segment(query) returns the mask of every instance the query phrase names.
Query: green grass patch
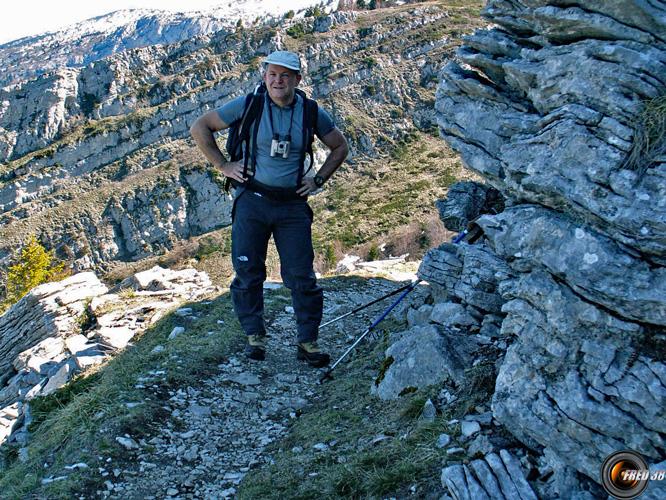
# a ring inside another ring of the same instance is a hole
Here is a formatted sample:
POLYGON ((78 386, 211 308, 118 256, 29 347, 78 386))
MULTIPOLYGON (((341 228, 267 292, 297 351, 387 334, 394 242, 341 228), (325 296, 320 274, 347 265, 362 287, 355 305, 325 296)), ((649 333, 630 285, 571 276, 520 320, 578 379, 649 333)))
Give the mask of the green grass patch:
POLYGON ((187 304, 200 319, 192 322, 170 315, 163 318, 133 341, 132 345, 96 371, 78 377, 71 383, 46 397, 37 398, 31 402, 35 419, 31 428, 33 433, 27 447, 28 459, 23 463, 16 458, 16 450, 3 446, 5 466, 0 472, 0 489, 3 498, 16 499, 29 497, 50 498, 72 498, 74 493, 94 492, 104 480, 95 472, 105 458, 112 457, 116 463, 126 460, 126 451, 115 442, 115 437, 128 433, 135 439, 151 434, 168 416, 162 406, 170 388, 197 384, 199 380, 215 372, 219 363, 235 350, 242 337, 229 300, 226 294, 206 303, 187 304), (168 333, 180 322, 187 330, 173 340, 167 340, 168 333), (139 382, 152 371, 165 371, 166 375, 151 382, 139 382), (91 468, 70 473, 63 466, 85 462, 91 468), (41 486, 42 477, 67 476, 65 480, 41 486), (152 352, 158 344, 166 348, 161 352, 152 352), (128 402, 140 402, 138 406, 128 408, 128 402), (224 325, 217 324, 218 319, 224 320, 224 325))

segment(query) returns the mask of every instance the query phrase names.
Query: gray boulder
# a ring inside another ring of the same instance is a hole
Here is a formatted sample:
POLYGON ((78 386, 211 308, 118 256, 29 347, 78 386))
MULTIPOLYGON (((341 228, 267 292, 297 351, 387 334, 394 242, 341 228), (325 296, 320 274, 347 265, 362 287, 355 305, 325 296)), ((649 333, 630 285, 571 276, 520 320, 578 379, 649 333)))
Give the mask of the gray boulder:
POLYGON ((420 327, 414 327, 400 334, 402 338, 389 347, 386 352, 386 359, 383 371, 371 387, 371 393, 385 400, 398 398, 403 391, 411 388, 416 389, 439 383, 445 380, 450 380, 458 385, 464 382, 464 370, 469 364, 471 360, 471 347, 468 340, 462 335, 444 334, 434 325, 420 327))
POLYGON ((467 228, 467 224, 482 214, 491 213, 501 213, 504 209, 504 200, 499 191, 489 186, 471 181, 464 181, 450 185, 445 200, 437 200, 436 205, 440 214, 440 218, 446 228, 452 231, 460 232, 467 228))

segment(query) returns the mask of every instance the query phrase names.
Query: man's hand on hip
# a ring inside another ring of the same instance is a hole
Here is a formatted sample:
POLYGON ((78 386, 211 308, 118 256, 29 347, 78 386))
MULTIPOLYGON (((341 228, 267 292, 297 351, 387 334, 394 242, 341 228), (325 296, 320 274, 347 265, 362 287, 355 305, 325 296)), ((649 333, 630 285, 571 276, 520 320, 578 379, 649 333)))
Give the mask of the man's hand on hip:
POLYGON ((244 166, 242 161, 238 161, 234 162, 228 162, 224 164, 221 168, 222 173, 227 177, 235 180, 242 183, 247 180, 243 175, 244 166))
POLYGON ((301 196, 306 196, 321 188, 317 187, 314 181, 314 178, 310 177, 307 177, 303 179, 301 186, 296 192, 301 196))

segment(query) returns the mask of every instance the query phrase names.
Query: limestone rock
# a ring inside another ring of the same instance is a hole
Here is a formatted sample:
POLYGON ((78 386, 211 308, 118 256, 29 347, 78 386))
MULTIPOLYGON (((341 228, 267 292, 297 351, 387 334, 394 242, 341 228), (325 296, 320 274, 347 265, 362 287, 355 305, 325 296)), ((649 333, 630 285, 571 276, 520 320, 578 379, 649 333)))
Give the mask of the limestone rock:
POLYGON ((444 468, 441 477, 442 485, 457 499, 513 499, 536 500, 536 496, 524 477, 516 458, 506 450, 500 450, 501 459, 495 454, 489 454, 482 460, 474 460, 468 465, 455 465, 444 468))
MULTIPOLYGON (((501 262, 491 280, 485 276, 476 283, 492 283, 491 309, 469 300, 478 274, 467 263, 470 248, 445 244, 426 255, 419 273, 442 288, 438 302, 451 301, 486 312, 481 329, 495 337, 497 326, 508 350, 500 365, 492 407, 495 418, 526 445, 558 460, 562 466, 599 482, 598 469, 609 452, 627 448, 637 450, 652 462, 663 458, 665 425, 661 410, 666 392, 663 337, 666 289, 666 162, 659 144, 654 153, 639 155, 637 165, 626 161, 638 145, 641 113, 650 113, 650 101, 664 94, 666 68, 666 19, 663 5, 635 0, 613 2, 579 1, 573 5, 541 0, 513 2, 490 0, 482 14, 496 26, 467 37, 456 60, 443 69, 437 95, 436 114, 441 134, 471 168, 505 196, 507 209, 496 215, 484 215, 476 221, 484 235, 477 247, 501 262)), ((555 476, 573 478, 570 483, 559 481, 562 497, 591 498, 595 494, 575 472, 555 476)), ((465 495, 468 476, 462 468, 447 472, 447 484, 465 495)), ((493 471, 515 466, 490 453, 485 460, 493 471)), ((514 484, 509 495, 498 475, 499 487, 508 499, 523 495, 514 484)), ((439 205, 455 213, 459 206, 454 193, 451 201, 439 205)))
POLYGON ((501 307, 504 301, 500 295, 498 287, 500 282, 512 274, 505 262, 495 255, 491 248, 482 244, 473 245, 444 243, 438 247, 428 251, 419 267, 418 276, 427 281, 436 289, 440 289, 439 296, 440 302, 454 297, 456 301, 471 305, 482 311, 496 314, 501 312, 501 307))
MULTIPOLYGON (((75 330, 76 322, 85 309, 85 301, 95 296, 104 294, 107 289, 92 272, 76 274, 60 282, 49 283, 36 287, 9 309, 4 315, 0 316, 0 387, 11 375, 13 362, 18 355, 50 337, 64 336, 75 330)), ((58 351, 65 346, 60 342, 58 351)))
POLYGON ((441 220, 446 228, 452 231, 460 232, 467 228, 468 224, 482 214, 487 213, 501 213, 504 209, 504 201, 499 191, 489 186, 470 181, 453 183, 448 190, 446 199, 437 201, 436 205, 439 211, 441 220))
MULTIPOLYGON (((514 298, 504 306, 507 317, 502 326, 503 333, 517 335, 517 339, 508 350, 498 376, 493 403, 494 416, 520 439, 530 443, 535 441, 553 450, 565 464, 585 474, 596 471, 610 451, 627 448, 638 450, 648 457, 660 457, 666 425, 662 411, 666 388, 665 384, 666 365, 643 347, 653 340, 651 332, 634 323, 623 321, 577 296, 570 288, 557 283, 544 271, 535 271, 508 286, 506 292, 514 298)), ((595 472, 590 477, 597 480, 595 472)))
POLYGON ((380 380, 372 384, 370 392, 384 399, 396 399, 404 389, 423 387, 449 379, 458 384, 463 383, 464 373, 464 368, 468 366, 470 361, 470 345, 463 335, 451 335, 440 332, 435 325, 419 327, 413 327, 402 334, 402 338, 389 347, 386 352, 387 366, 380 376, 380 380))

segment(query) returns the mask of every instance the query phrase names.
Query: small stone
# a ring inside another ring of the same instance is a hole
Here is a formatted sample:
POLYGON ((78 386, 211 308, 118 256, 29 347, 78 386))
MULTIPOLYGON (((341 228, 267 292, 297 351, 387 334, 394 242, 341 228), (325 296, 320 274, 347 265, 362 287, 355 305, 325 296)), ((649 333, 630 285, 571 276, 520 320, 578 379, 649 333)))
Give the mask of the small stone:
POLYGON ((139 445, 132 439, 127 437, 116 437, 115 440, 120 444, 127 449, 138 449, 139 445))
POLYGON ((194 313, 193 312, 192 308, 181 308, 175 311, 175 315, 182 317, 190 316, 194 313))
POLYGON ((462 436, 466 438, 471 436, 476 433, 480 432, 481 428, 479 423, 476 421, 463 421, 461 424, 461 430, 462 436))
POLYGON ((439 448, 443 448, 447 446, 450 442, 451 441, 451 437, 447 434, 444 433, 439 435, 437 443, 437 447, 439 448))
POLYGON ((247 372, 242 372, 242 373, 229 376, 227 380, 238 383, 238 384, 247 386, 248 385, 252 386, 253 385, 259 385, 261 382, 259 378, 255 375, 247 372))
POLYGON ((44 485, 50 484, 50 483, 63 480, 66 479, 66 476, 59 476, 57 477, 53 477, 45 478, 41 480, 41 484, 44 485))
POLYGON ((173 496, 178 495, 179 491, 177 489, 173 488, 168 488, 166 492, 167 496, 173 496))
POLYGON ((473 456, 479 454, 484 456, 495 451, 495 449, 487 435, 480 434, 469 444, 468 449, 468 455, 473 456))
POLYGON ((86 469, 89 468, 87 464, 82 462, 78 463, 76 463, 71 465, 65 466, 65 469, 70 470, 82 469, 86 469))
POLYGON ((421 418, 427 422, 433 423, 435 419, 436 415, 436 408, 431 399, 428 399, 424 405, 421 416, 421 418))
POLYGON ((185 328, 183 327, 174 327, 168 337, 168 340, 172 340, 176 338, 179 335, 185 332, 185 328))
POLYGON ((323 452, 328 450, 328 445, 324 443, 318 443, 314 445, 313 444, 313 449, 315 449, 317 451, 323 452))
POLYGON ((284 310, 285 310, 286 313, 290 314, 294 314, 294 308, 291 306, 286 306, 284 310))
POLYGON ((391 439, 391 437, 384 434, 379 434, 372 439, 371 444, 373 444, 374 445, 386 440, 391 439))
POLYGON ((458 447, 454 447, 446 450, 447 455, 452 455, 464 453, 466 451, 462 448, 458 447))
POLYGON ((291 451, 295 454, 299 454, 303 452, 303 448, 299 446, 294 446, 291 451))
POLYGON ((156 345, 150 352, 156 354, 165 351, 165 347, 162 345, 156 345))

